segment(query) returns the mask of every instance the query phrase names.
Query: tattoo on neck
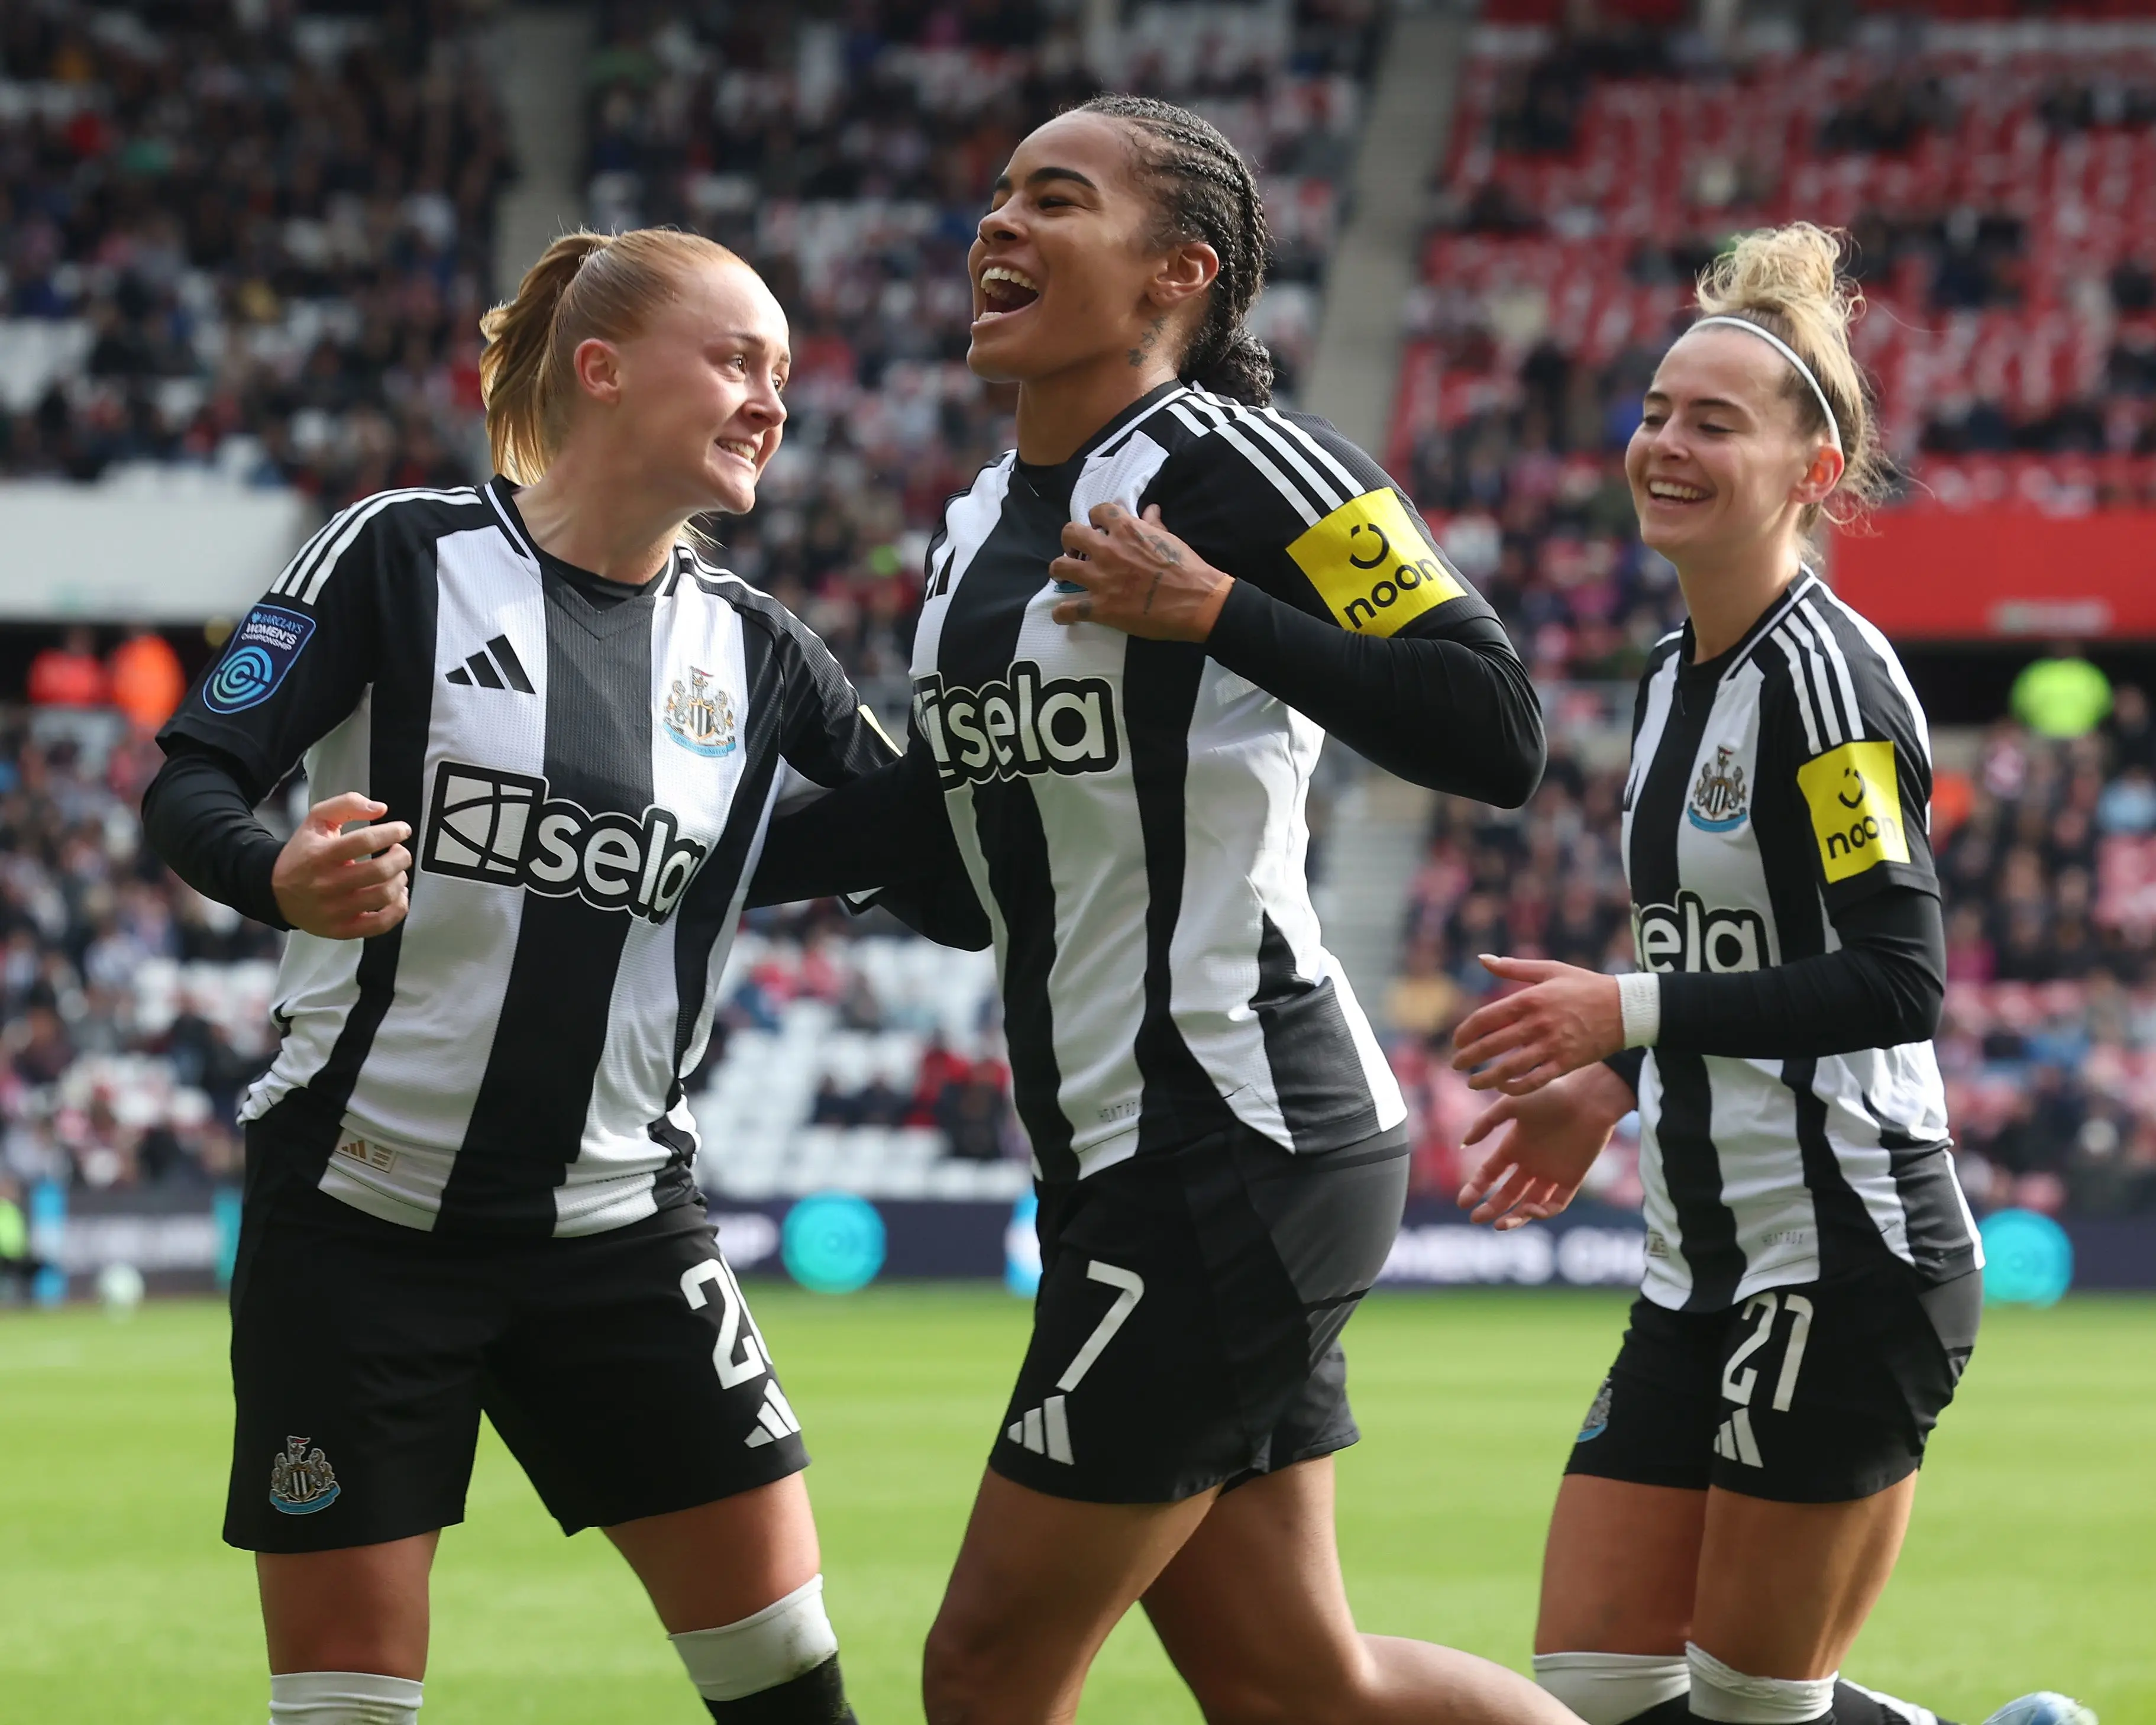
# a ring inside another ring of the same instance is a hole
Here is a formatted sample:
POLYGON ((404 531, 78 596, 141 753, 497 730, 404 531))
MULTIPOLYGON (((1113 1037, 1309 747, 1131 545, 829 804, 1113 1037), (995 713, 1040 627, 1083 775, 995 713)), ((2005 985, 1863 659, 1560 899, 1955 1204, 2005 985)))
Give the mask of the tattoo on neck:
POLYGON ((1167 314, 1163 314, 1153 321, 1141 338, 1138 346, 1127 350, 1127 364, 1133 368, 1141 367, 1158 344, 1167 320, 1167 314))

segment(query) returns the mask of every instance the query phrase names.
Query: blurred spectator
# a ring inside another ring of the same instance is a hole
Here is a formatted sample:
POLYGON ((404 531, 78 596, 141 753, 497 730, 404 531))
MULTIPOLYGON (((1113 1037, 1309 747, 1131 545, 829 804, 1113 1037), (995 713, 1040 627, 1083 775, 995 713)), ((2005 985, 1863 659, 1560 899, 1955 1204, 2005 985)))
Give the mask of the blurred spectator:
POLYGON ((90 481, 126 463, 182 464, 210 470, 236 483, 293 484, 331 506, 393 485, 465 482, 477 465, 476 321, 490 299, 494 201, 510 173, 501 118, 479 54, 480 0, 400 0, 318 11, 279 4, 131 3, 85 8, 54 0, 17 0, 0 11, 0 51, 13 94, 0 110, 0 321, 21 371, 0 410, 0 472, 90 481))
POLYGON ((2056 646, 2049 656, 2031 662, 2015 677, 2009 703, 2014 716, 2041 737, 2061 740, 2081 737, 2095 729, 2108 714, 2112 699, 2108 680, 2072 645, 2056 646))
POLYGON ((177 708, 185 694, 187 684, 177 655, 164 636, 146 630, 130 637, 114 650, 109 662, 111 703, 126 715, 138 734, 152 736, 177 708))
POLYGON ((137 810, 141 791, 161 757, 154 745, 111 720, 109 747, 95 745, 95 728, 70 721, 65 733, 44 728, 57 714, 0 709, 0 1177, 104 1186, 234 1177, 239 1163, 234 1114, 243 1089, 267 1061, 275 933, 200 899, 142 849, 137 810))
POLYGON ((28 700, 35 706, 96 707, 105 706, 110 688, 105 667, 96 655, 93 632, 80 627, 68 629, 60 645, 43 649, 32 660, 28 679, 28 700))

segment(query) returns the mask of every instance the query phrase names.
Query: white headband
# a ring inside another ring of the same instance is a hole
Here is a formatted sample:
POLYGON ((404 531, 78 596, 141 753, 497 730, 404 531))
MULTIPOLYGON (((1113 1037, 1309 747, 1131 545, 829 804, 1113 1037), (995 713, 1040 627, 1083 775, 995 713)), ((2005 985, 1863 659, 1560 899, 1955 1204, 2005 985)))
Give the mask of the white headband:
POLYGON ((1718 315, 1699 319, 1689 328, 1695 330, 1711 326, 1725 326, 1744 330, 1772 346, 1786 358, 1809 386, 1825 418, 1830 442, 1837 454, 1845 454, 1836 419, 1824 389, 1810 367, 1792 347, 1758 323, 1738 316, 1718 315))

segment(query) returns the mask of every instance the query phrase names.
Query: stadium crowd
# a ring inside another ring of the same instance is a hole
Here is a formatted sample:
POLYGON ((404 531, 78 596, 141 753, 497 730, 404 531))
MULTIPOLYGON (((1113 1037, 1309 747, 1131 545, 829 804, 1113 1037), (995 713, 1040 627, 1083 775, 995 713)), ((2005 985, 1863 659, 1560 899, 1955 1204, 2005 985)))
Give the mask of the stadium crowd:
POLYGON ((134 462, 205 467, 238 482, 296 485, 331 507, 390 485, 465 483, 485 447, 479 429, 477 319, 490 301, 495 199, 511 172, 498 105, 483 68, 470 0, 394 0, 365 8, 311 13, 267 0, 192 0, 90 8, 57 0, 18 0, 0 14, 0 475, 92 480, 134 462))
MULTIPOLYGON (((1934 839, 1947 911, 1948 990, 1938 1044, 1964 1185, 1978 1204, 2098 1211, 2156 1210, 2156 727, 2143 691, 2121 685, 2102 726, 2075 739, 2050 741, 2008 719, 1990 729, 1964 767, 1943 766, 1934 785, 1934 839)), ((1537 797, 1517 815, 1443 799, 1405 916, 1404 968, 1390 999, 1394 1063, 1419 1111, 1419 1178, 1428 1190, 1451 1190, 1460 1172, 1458 1138, 1482 1104, 1449 1067, 1451 1029, 1494 985, 1476 955, 1496 951, 1615 971, 1634 968, 1629 898, 1615 841, 1622 767, 1589 768, 1560 752, 1537 797)), ((1597 1175, 1606 1195, 1626 1194, 1632 1146, 1621 1142, 1597 1175)))
POLYGON ((1317 285, 1356 136, 1376 8, 1367 0, 1307 0, 1300 7, 1145 6, 1111 42, 1083 40, 1075 9, 1013 0, 952 7, 866 0, 822 23, 776 8, 716 3, 685 7, 610 0, 590 74, 588 221, 601 229, 672 223, 705 232, 755 264, 790 312, 794 357, 786 441, 762 483, 757 511, 725 534, 728 566, 787 602, 833 645, 873 701, 896 711, 909 699, 906 668, 922 556, 945 500, 1009 443, 1009 391, 983 388, 964 366, 972 310, 963 260, 995 174, 1025 131, 1106 84, 1196 105, 1262 166, 1278 259, 1261 315, 1290 393, 1314 336, 1317 285))
MULTIPOLYGON (((1389 460, 1438 523, 1446 547, 1495 601, 1542 678, 1630 679, 1676 610, 1666 565, 1637 544, 1620 466, 1643 388, 1699 270, 1731 231, 1800 217, 1848 227, 1871 311, 1857 326, 1858 354, 1880 381, 1883 427, 1907 464, 1898 507, 2007 504, 2059 514, 2156 501, 2156 35, 2148 25, 2062 20, 2063 5, 2028 21, 1943 23, 1875 17, 1836 46, 1808 47, 1786 18, 1720 40, 1681 28, 1500 23, 1477 32, 1437 191, 1390 441, 1389 460)), ((1556 13, 1528 3, 1491 7, 1497 17, 1556 13)), ((1604 18, 1669 10, 1617 1, 1604 18)))
MULTIPOLYGON (((2156 430, 2156 58, 2041 44, 1994 88, 1973 49, 1905 38, 1890 55, 1760 40, 1740 54, 1685 36, 1491 28, 1477 37, 1430 244, 1390 456, 1455 558, 1494 598, 1548 690, 1560 737, 1622 719, 1621 685, 1678 609, 1671 570, 1638 546, 1618 457, 1658 345, 1715 233, 1804 208, 1851 223, 1862 242, 1891 430, 1920 458, 1907 506, 1939 506, 2004 486, 2033 507, 2086 508, 2146 495, 2156 430), (2048 369, 1975 362, 2033 334, 2048 369), (1635 208, 1609 203, 1609 175, 1658 188, 1635 208), (1642 172, 1680 150, 1707 166, 1687 179, 1642 172)), ((32 0, 0 22, 1 472, 86 478, 131 460, 193 462, 339 501, 388 485, 465 480, 475 469, 477 313, 489 297, 493 200, 511 171, 473 0, 402 0, 360 15, 208 0, 93 13, 32 0)), ((917 566, 943 500, 1007 441, 1008 398, 967 373, 964 251, 992 172, 1024 129, 1103 80, 1197 105, 1261 164, 1279 257, 1262 311, 1289 396, 1309 354, 1323 268, 1377 37, 1368 0, 1254 8, 1140 6, 1112 42, 1081 38, 1075 12, 1023 0, 949 7, 865 0, 822 22, 743 4, 607 0, 588 74, 588 217, 598 227, 674 221, 711 234, 762 270, 794 316, 788 439, 724 555, 817 628, 886 715, 902 709, 917 566)), ((135 730, 75 712, 0 721, 0 1163, 95 1185, 229 1173, 232 1102, 265 1056, 272 936, 198 898, 147 859, 133 810, 156 754, 135 730)), ((1939 819, 1953 948, 1942 1043, 1973 1196, 2112 1209, 2156 1204, 2156 789, 2145 702, 2124 689, 2101 736, 2056 745, 2004 725, 1962 773, 1942 773, 1939 819)), ((1458 1137, 1478 1105, 1443 1062, 1444 1037, 1487 982, 1472 955, 1506 949, 1616 969, 1631 962, 1613 766, 1561 747, 1524 814, 1444 805, 1413 892, 1389 1011, 1432 1190, 1454 1181, 1458 1137)), ((940 1027, 847 956, 870 932, 829 905, 753 913, 736 986, 699 1081, 716 1074, 732 1034, 771 1037, 803 1006, 850 1034, 921 1040, 911 1070, 827 1071, 809 1087, 803 1124, 937 1130, 958 1156, 1018 1154, 989 990, 940 1027)), ((1637 1193, 1623 1145, 1597 1177, 1602 1196, 1637 1193)))

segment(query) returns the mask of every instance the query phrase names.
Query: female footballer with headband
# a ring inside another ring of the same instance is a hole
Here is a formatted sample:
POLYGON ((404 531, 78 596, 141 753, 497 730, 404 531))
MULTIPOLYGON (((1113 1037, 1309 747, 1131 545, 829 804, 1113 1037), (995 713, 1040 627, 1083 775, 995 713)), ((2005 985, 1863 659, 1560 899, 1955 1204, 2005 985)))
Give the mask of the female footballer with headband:
MULTIPOLYGON (((1840 1665, 1894 1568, 1927 1440, 1972 1350, 1981 1301, 1980 1246, 1955 1178, 1933 1035, 1943 989, 1943 932, 1927 826, 1932 770, 1924 716, 1888 641, 1804 567, 1807 531, 1875 495, 1885 466, 1846 331, 1857 297, 1839 275, 1836 237, 1800 223, 1745 236, 1702 278, 1698 319, 1661 362, 1625 461, 1643 540, 1676 566, 1690 620, 1654 649, 1639 691, 1622 831, 1640 971, 1616 978, 1543 961, 1486 959, 1497 976, 1527 984, 1460 1024, 1455 1063, 1502 1095, 1466 1135, 1488 1152, 1460 1199, 1502 1229, 1563 1209, 1620 1117, 1638 1107, 1648 1236, 1646 1277, 1621 1348, 1573 1447, 1549 1532, 1534 1664, 1540 1681, 1590 1724, 1934 1725, 1931 1712, 1837 1680, 1840 1665)), ((2065 1697, 2039 1693, 2009 1705, 1993 1725, 2093 1725, 2065 1697)))

